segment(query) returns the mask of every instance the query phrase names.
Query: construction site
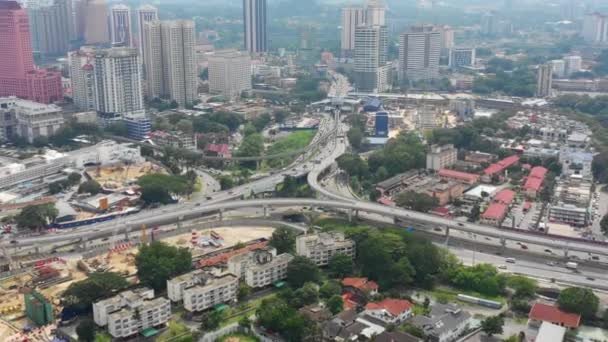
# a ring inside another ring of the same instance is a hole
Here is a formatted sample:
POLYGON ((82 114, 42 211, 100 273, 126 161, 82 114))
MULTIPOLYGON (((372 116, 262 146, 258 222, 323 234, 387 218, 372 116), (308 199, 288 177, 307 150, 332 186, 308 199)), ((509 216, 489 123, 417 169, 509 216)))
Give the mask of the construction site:
POLYGON ((121 163, 108 166, 99 166, 87 168, 85 172, 89 178, 96 181, 105 189, 109 191, 121 191, 133 184, 135 184, 138 178, 151 173, 165 173, 164 168, 150 162, 143 162, 136 164, 129 164, 121 163))

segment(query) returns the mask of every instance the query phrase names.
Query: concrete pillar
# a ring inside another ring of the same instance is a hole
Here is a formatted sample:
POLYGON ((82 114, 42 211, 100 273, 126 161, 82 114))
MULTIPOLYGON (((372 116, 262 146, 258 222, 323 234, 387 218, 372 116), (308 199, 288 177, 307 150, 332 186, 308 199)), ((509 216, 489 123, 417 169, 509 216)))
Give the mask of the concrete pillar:
POLYGON ((219 212, 219 221, 223 221, 223 215, 224 209, 220 209, 219 212))
POLYGON ((506 244, 507 240, 504 238, 500 238, 501 251, 504 252, 506 248, 506 244))
POLYGON ((125 225, 124 230, 124 234, 125 240, 127 240, 128 242, 129 238, 130 228, 128 225, 125 225))
POLYGON ((569 255, 569 250, 570 249, 566 248, 564 250, 564 258, 567 259, 568 259, 569 255))
POLYGON ((446 226, 445 229, 445 238, 448 239, 449 239, 450 234, 450 230, 449 226, 446 226))
POLYGON ((84 251, 85 250, 87 249, 87 239, 86 237, 82 237, 80 240, 79 248, 84 251))
POLYGON ((267 206, 263 206, 263 217, 266 218, 268 217, 268 208, 267 206))
POLYGON ((358 220, 359 216, 359 210, 355 210, 355 216, 358 220))
POLYGON ((36 255, 37 254, 41 253, 40 252, 40 246, 36 244, 34 247, 36 255))
POLYGON ((348 214, 347 212, 348 217, 348 221, 351 222, 352 222, 353 216, 353 209, 348 209, 348 214))

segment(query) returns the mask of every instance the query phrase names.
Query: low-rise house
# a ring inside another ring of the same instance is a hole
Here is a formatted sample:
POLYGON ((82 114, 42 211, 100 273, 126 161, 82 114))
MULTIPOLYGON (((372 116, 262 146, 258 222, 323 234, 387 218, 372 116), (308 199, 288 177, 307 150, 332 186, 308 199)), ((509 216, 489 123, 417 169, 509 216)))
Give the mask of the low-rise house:
POLYGON ((436 145, 431 146, 430 150, 426 156, 426 168, 437 171, 452 166, 456 163, 457 159, 457 149, 451 144, 447 145, 442 146, 436 145))
POLYGON ((409 334, 403 332, 397 331, 385 331, 374 338, 374 342, 422 342, 423 340, 419 338, 409 334))
POLYGON ((210 156, 212 156, 220 158, 231 158, 231 154, 230 147, 228 144, 209 144, 205 146, 205 155, 210 156))
POLYGON ((441 169, 438 173, 439 177, 444 180, 451 180, 462 183, 468 185, 473 185, 479 182, 480 175, 464 172, 454 170, 446 169, 441 169))
POLYGON ((367 278, 362 278, 351 277, 342 279, 342 284, 345 291, 360 295, 369 295, 373 296, 377 294, 379 288, 378 284, 374 281, 367 278))
POLYGON ((429 316, 418 315, 409 320, 413 325, 422 329, 426 335, 430 337, 432 341, 439 342, 450 342, 454 341, 460 336, 468 330, 471 322, 471 316, 468 312, 464 311, 456 304, 440 304, 438 303, 432 306, 429 316))
POLYGON ((526 195, 530 198, 536 198, 536 197, 541 189, 546 175, 549 171, 547 169, 541 166, 536 167, 532 168, 524 184, 523 188, 526 195))
POLYGON ((298 255, 307 257, 318 266, 326 266, 334 255, 341 254, 348 256, 352 259, 355 255, 355 244, 353 240, 345 238, 343 233, 335 232, 330 233, 321 233, 317 234, 301 235, 296 238, 296 254, 298 255))
POLYGON ((330 319, 332 315, 330 311, 326 308, 324 308, 316 304, 312 305, 305 306, 299 309, 299 313, 307 317, 312 321, 317 323, 324 322, 330 319))
POLYGON ((555 306, 538 302, 536 302, 530 310, 528 323, 530 326, 539 327, 544 322, 546 322, 571 329, 575 329, 580 326, 581 316, 577 314, 565 312, 555 306))
POLYGON ((162 297, 154 298, 154 293, 153 289, 142 288, 135 290, 131 290, 125 291, 115 296, 98 302, 93 304, 93 311, 95 323, 100 326, 107 326, 109 334, 115 338, 122 338, 132 336, 151 328, 162 326, 170 320, 171 316, 171 308, 169 300, 162 297))
POLYGON ((399 324, 411 316, 412 312, 413 304, 407 300, 387 298, 379 302, 370 302, 365 307, 365 312, 372 317, 379 319, 388 324, 399 324))
POLYGON ((512 166, 516 165, 519 161, 520 157, 516 155, 514 155, 505 158, 491 165, 484 170, 484 175, 482 176, 482 180, 487 183, 491 182, 493 177, 498 176, 500 180, 503 178, 502 176, 507 169, 512 166))
POLYGON ((493 199, 493 201, 488 207, 480 216, 480 223, 485 224, 496 226, 500 226, 506 217, 509 211, 510 206, 513 202, 515 198, 516 194, 513 190, 503 189, 497 193, 493 199))
POLYGON ((560 326, 547 322, 542 322, 541 326, 535 339, 533 340, 536 342, 563 342, 565 337, 566 332, 567 328, 560 326))

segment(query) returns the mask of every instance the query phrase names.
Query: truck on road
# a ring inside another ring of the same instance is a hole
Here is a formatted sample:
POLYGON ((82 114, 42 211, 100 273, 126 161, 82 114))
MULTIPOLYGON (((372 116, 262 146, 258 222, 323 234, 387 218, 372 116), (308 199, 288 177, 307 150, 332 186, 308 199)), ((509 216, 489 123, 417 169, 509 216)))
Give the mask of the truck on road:
POLYGON ((577 270, 578 266, 579 265, 575 262, 568 262, 565 264, 566 268, 573 270, 577 270))

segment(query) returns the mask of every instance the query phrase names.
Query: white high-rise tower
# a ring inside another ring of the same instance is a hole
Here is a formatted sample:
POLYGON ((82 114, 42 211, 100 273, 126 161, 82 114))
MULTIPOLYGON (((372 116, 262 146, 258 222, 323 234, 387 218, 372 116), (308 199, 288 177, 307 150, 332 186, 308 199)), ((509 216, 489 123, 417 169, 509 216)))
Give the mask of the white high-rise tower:
POLYGON ((368 0, 366 11, 366 24, 374 26, 375 25, 382 26, 386 25, 385 15, 386 9, 386 5, 384 4, 384 0, 368 0))
POLYGON ((133 43, 132 38, 132 34, 131 15, 130 8, 125 5, 119 4, 111 7, 110 14, 110 33, 111 43, 114 45, 118 45, 122 46, 131 47, 133 43))
POLYGON ((357 27, 363 25, 365 22, 365 10, 361 7, 346 7, 342 9, 342 22, 341 43, 342 57, 352 57, 355 47, 355 32, 357 27))
POLYGON ((158 9, 150 5, 143 5, 137 9, 138 40, 137 44, 139 48, 140 54, 142 61, 146 60, 145 59, 144 52, 142 48, 144 25, 144 23, 153 21, 158 20, 158 9))

